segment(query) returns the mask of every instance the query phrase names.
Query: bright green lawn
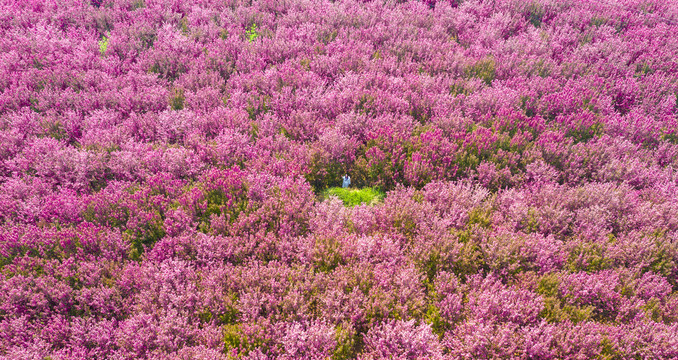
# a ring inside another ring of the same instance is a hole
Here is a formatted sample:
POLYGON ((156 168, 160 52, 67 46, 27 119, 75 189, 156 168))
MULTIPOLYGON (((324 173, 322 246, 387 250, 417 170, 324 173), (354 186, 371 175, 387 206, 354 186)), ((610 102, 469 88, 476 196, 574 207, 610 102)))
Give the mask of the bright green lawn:
POLYGON ((379 201, 384 198, 384 193, 374 188, 369 187, 360 189, 350 188, 333 187, 323 191, 323 197, 328 198, 332 195, 337 197, 342 200, 345 206, 354 206, 363 203, 370 205, 379 201))

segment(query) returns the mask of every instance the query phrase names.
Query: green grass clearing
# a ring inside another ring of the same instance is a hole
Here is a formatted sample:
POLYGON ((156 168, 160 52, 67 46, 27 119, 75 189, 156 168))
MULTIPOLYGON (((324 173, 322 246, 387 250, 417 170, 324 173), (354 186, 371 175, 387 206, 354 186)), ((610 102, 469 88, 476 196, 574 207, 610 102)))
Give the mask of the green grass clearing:
POLYGON ((323 191, 323 198, 326 199, 331 196, 335 196, 342 200, 345 206, 353 206, 363 204, 371 205, 380 201, 384 198, 385 194, 377 189, 369 187, 360 189, 350 188, 333 187, 323 191))

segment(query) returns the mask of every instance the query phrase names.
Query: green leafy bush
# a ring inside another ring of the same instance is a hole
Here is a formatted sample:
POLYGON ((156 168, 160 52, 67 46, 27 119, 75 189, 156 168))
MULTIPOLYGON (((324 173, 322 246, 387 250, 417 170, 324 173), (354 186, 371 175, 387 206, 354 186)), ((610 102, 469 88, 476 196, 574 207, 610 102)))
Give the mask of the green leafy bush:
POLYGON ((108 46, 109 40, 110 39, 105 36, 99 41, 99 50, 102 56, 103 55, 106 53, 108 46))

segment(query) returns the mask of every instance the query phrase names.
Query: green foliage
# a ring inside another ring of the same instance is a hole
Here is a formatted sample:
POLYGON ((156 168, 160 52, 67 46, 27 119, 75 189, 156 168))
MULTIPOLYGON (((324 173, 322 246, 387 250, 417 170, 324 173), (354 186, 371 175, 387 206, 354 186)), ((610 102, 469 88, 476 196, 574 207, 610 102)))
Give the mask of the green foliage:
POLYGON ((591 26, 599 27, 603 25, 607 24, 608 20, 607 18, 602 17, 594 16, 590 21, 591 26))
POLYGON ((678 291, 678 279, 672 275, 674 270, 676 267, 676 259, 678 259, 678 251, 667 238, 666 231, 664 230, 657 230, 648 235, 653 241, 655 245, 655 248, 649 260, 649 265, 644 268, 645 271, 651 271, 666 278, 673 288, 674 292, 678 291))
POLYGON ((132 10, 135 10, 140 9, 145 7, 145 3, 144 0, 134 0, 132 4, 132 10))
POLYGON ((322 238, 316 240, 314 266, 318 271, 326 273, 332 272, 338 266, 345 263, 339 251, 340 242, 333 238, 322 238))
POLYGON ((425 124, 429 122, 429 121, 433 115, 433 110, 430 106, 418 105, 411 105, 411 108, 408 114, 413 117, 417 121, 421 124, 425 124))
POLYGON ((182 34, 187 35, 191 34, 190 33, 190 30, 188 26, 188 22, 186 18, 185 17, 180 19, 179 23, 182 34))
MULTIPOLYGON (((479 245, 474 241, 466 241, 461 248, 458 257, 446 264, 445 268, 440 270, 445 270, 450 271, 465 281, 470 276, 480 272, 489 270, 485 257, 479 245)), ((459 241, 462 241, 461 236, 459 241)))
POLYGON ((655 70, 650 66, 652 65, 644 62, 642 63, 636 63, 636 67, 634 77, 642 77, 645 75, 651 74, 655 72, 655 70))
POLYGON ((526 233, 535 233, 539 232, 540 228, 540 221, 536 212, 535 208, 528 208, 526 219, 521 220, 521 224, 522 230, 526 233))
MULTIPOLYGON (((17 272, 15 267, 7 267, 11 270, 3 273, 9 277, 19 274, 27 276, 41 275, 45 273, 41 262, 55 259, 61 261, 77 254, 81 251, 83 246, 78 236, 70 236, 67 238, 62 238, 62 240, 69 239, 60 243, 43 244, 38 247, 31 245, 26 245, 12 246, 8 247, 4 253, 0 255, 0 270, 9 270, 4 267, 11 264, 18 258, 32 258, 33 264, 27 267, 18 267, 24 269, 17 272)), ((58 221, 45 226, 60 230, 61 228, 58 221)))
MULTIPOLYGON (((543 78, 548 77, 551 73, 551 69, 549 65, 543 60, 545 59, 541 59, 537 61, 530 61, 525 63, 524 68, 526 75, 531 76, 538 76, 543 78)), ((522 98, 526 96, 524 95, 520 97, 522 101, 522 98)))
POLYGON ((479 245, 480 241, 478 234, 484 229, 491 226, 490 215, 490 209, 485 209, 475 208, 469 212, 469 220, 465 228, 461 229, 451 229, 450 233, 456 240, 440 248, 432 248, 426 257, 420 263, 420 269, 426 276, 427 282, 432 283, 438 273, 442 271, 446 271, 451 272, 463 279, 467 279, 470 275, 489 270, 489 266, 486 260, 484 252, 479 245))
POLYGON ((295 140, 295 138, 294 134, 293 134, 283 126, 280 126, 280 128, 279 133, 285 137, 292 140, 295 140))
POLYGON ((317 194, 321 193, 329 187, 342 181, 341 177, 346 171, 345 165, 338 161, 328 161, 320 152, 316 152, 311 155, 311 160, 309 166, 309 171, 305 174, 305 178, 317 194))
POLYGON ((577 307, 566 303, 561 296, 559 289, 560 283, 557 274, 550 274, 542 277, 539 282, 537 292, 543 296, 544 302, 544 307, 539 316, 547 321, 551 323, 556 323, 568 320, 576 323, 589 320, 593 317, 595 308, 592 306, 577 307))
POLYGON ((207 199, 207 207, 205 211, 199 213, 199 217, 205 220, 209 220, 210 216, 213 214, 217 215, 221 215, 223 207, 227 201, 226 194, 221 190, 213 190, 208 192, 206 197, 207 199))
POLYGON ((421 263, 420 267, 422 271, 426 276, 426 280, 428 284, 432 284, 440 270, 442 264, 442 260, 439 252, 437 249, 433 249, 428 255, 428 257, 421 263))
POLYGON ((604 131, 604 125, 600 123, 597 123, 590 126, 582 126, 575 128, 570 129, 567 131, 565 136, 572 138, 574 141, 574 143, 583 143, 587 142, 595 137, 598 137, 602 135, 604 131))
POLYGON ((239 359, 246 355, 255 349, 259 348, 266 353, 270 347, 270 345, 266 339, 259 333, 246 335, 239 324, 225 324, 222 328, 224 347, 224 351, 228 356, 227 358, 232 359, 232 353, 234 350, 237 354, 235 359, 239 359))
POLYGON ((544 309, 540 312, 539 316, 550 323, 557 323, 569 320, 575 323, 592 320, 595 308, 592 306, 579 307, 570 305, 559 299, 551 297, 546 297, 544 300, 544 309))
POLYGON ((600 355, 596 358, 603 360, 623 359, 624 357, 622 353, 615 347, 611 340, 605 337, 601 340, 600 347, 600 355))
POLYGON ((583 32, 577 37, 579 38, 578 41, 579 45, 582 46, 589 44, 593 41, 593 32, 591 31, 585 31, 587 32, 583 32))
POLYGON ((405 159, 412 160, 412 155, 417 148, 417 144, 410 139, 388 139, 384 137, 379 137, 374 139, 369 140, 357 150, 356 154, 357 160, 353 163, 353 167, 351 171, 352 177, 352 184, 358 187, 373 186, 385 191, 394 189, 398 183, 410 185, 404 175, 404 171, 405 159))
POLYGON ((248 202, 246 195, 246 188, 244 187, 228 194, 221 189, 210 190, 205 196, 207 204, 205 210, 197 209, 196 214, 198 218, 199 230, 206 233, 210 232, 211 220, 212 216, 218 216, 225 215, 228 220, 233 221, 243 212, 247 210, 248 202))
POLYGON ((355 106, 355 110, 360 113, 368 115, 373 114, 374 110, 374 104, 376 99, 373 95, 367 94, 362 94, 358 100, 358 102, 355 106))
POLYGON ((404 235, 407 239, 412 240, 416 234, 417 230, 417 224, 413 218, 411 214, 404 214, 397 217, 393 224, 394 228, 404 235))
POLYGON ((536 2, 531 2, 527 7, 527 17, 530 23, 534 26, 538 28, 541 26, 545 12, 541 4, 536 2))
POLYGON ((134 230, 129 229, 125 231, 132 245, 132 249, 129 256, 133 259, 139 260, 147 247, 150 247, 165 236, 165 232, 162 220, 157 220, 153 221, 149 221, 141 227, 134 230))
MULTIPOLYGON (((92 191, 98 192, 105 188, 108 184, 108 179, 112 179, 114 177, 113 172, 110 168, 106 168, 103 175, 96 177, 92 178, 89 182, 89 186, 92 191)), ((110 154, 113 151, 119 150, 119 146, 115 145, 107 147, 102 150, 110 154)))
POLYGON ((462 174, 468 170, 472 169, 476 169, 480 164, 481 160, 477 155, 477 151, 469 151, 473 149, 468 149, 462 152, 457 155, 455 163, 459 167, 458 173, 462 174))
POLYGON ((329 198, 329 196, 335 196, 342 200, 345 206, 352 207, 363 203, 370 205, 382 200, 385 194, 378 189, 370 187, 359 189, 350 188, 332 187, 323 192, 323 198, 329 198))
POLYGON ((611 268, 613 265, 612 259, 605 256, 603 249, 605 244, 593 243, 579 245, 571 251, 567 263, 567 268, 573 272, 584 271, 591 272, 595 272, 611 268))
MULTIPOLYGON (((209 323, 216 320, 217 324, 226 325, 232 325, 237 324, 238 320, 239 312, 233 305, 228 305, 222 314, 216 314, 211 311, 207 310, 202 312, 198 314, 198 317, 202 323, 209 323)), ((229 299, 231 304, 237 303, 237 297, 234 293, 229 299)))
POLYGON ((105 55, 106 52, 108 47, 109 40, 110 39, 105 36, 103 36, 103 37, 99 42, 99 50, 101 55, 105 55))
POLYGON ((335 28, 334 30, 325 30, 320 32, 317 37, 319 42, 324 43, 322 44, 326 45, 335 40, 338 34, 338 32, 335 28))
POLYGON ((465 74, 467 78, 477 78, 482 79, 489 87, 496 76, 495 62, 492 56, 484 59, 477 62, 473 65, 466 68, 465 70, 465 74))
POLYGON ((469 215, 468 226, 472 226, 476 224, 484 228, 488 228, 491 227, 491 210, 483 208, 477 207, 471 210, 468 215, 469 215))
POLYGON ((33 61, 33 67, 39 70, 42 70, 44 68, 44 64, 42 62, 39 58, 34 58, 33 61))
POLYGON ((229 34, 228 30, 224 28, 220 30, 219 35, 220 39, 225 40, 228 38, 229 34))
POLYGON ((560 282, 556 274, 550 274, 542 277, 538 284, 537 293, 538 293, 546 297, 557 297, 559 294, 559 288, 560 282))
POLYGON ((171 62, 166 56, 162 58, 156 59, 152 66, 149 69, 149 73, 155 73, 160 77, 165 79, 171 82, 173 82, 182 74, 188 71, 187 65, 183 63, 176 64, 171 62))
POLYGON ((171 108, 174 110, 182 110, 184 107, 185 96, 184 95, 184 90, 181 88, 173 88, 171 92, 170 99, 169 103, 170 103, 171 108))
POLYGON ((250 124, 250 138, 251 136, 252 140, 256 140, 258 136, 259 131, 259 127, 257 123, 253 121, 250 124))
POLYGON ((248 99, 248 105, 246 109, 249 119, 254 121, 259 115, 267 113, 269 109, 270 96, 266 95, 261 96, 256 96, 253 98, 248 99))
MULTIPOLYGON (((66 129, 64 125, 58 120, 56 121, 42 121, 40 124, 44 132, 44 136, 56 139, 56 140, 60 140, 68 138, 68 134, 66 129)), ((40 133, 39 137, 42 137, 40 133)))
POLYGON ((471 94, 474 90, 467 88, 464 84, 464 83, 457 82, 451 85, 450 84, 449 91, 450 95, 454 96, 461 95, 467 95, 471 94))
POLYGON ((338 325, 335 332, 335 338, 337 345, 331 358, 333 360, 342 360, 355 359, 360 350, 362 337, 355 331, 352 326, 338 325))
POLYGON ((137 36, 138 46, 142 49, 148 49, 152 48, 154 44, 157 39, 157 34, 153 29, 147 28, 141 31, 137 36))
POLYGON ((655 298, 653 298, 649 300, 648 299, 647 303, 642 306, 643 311, 645 312, 648 317, 654 321, 658 322, 662 322, 664 320, 662 315, 664 311, 663 312, 661 301, 655 298))
POLYGON ((243 349, 245 353, 248 352, 249 345, 246 336, 242 332, 239 325, 235 324, 228 324, 223 327, 223 333, 224 349, 227 354, 233 349, 238 350, 239 354, 243 349))
MULTIPOLYGON (((663 128, 662 133, 659 137, 660 142, 661 141, 665 141, 674 144, 678 144, 678 133, 673 132, 673 131, 669 132, 668 130, 664 129, 663 128)), ((678 112, 678 97, 677 99, 676 109, 678 112)))
POLYGON ((440 309, 436 306, 432 304, 430 304, 427 309, 425 316, 425 320, 431 327, 434 334, 438 335, 441 340, 445 333, 452 328, 452 324, 449 323, 443 319, 440 313, 440 309))
POLYGON ((31 96, 29 100, 30 101, 30 105, 29 106, 31 110, 37 113, 39 113, 43 110, 40 109, 39 100, 31 96))
MULTIPOLYGON (((237 323, 239 312, 236 308, 232 306, 228 306, 226 310, 221 314, 218 315, 218 319, 221 324, 233 324, 237 323)), ((234 298, 233 302, 237 301, 237 300, 234 294, 233 298, 234 298)))
POLYGON ((258 32, 256 23, 253 23, 246 31, 246 36, 248 40, 250 43, 254 41, 259 37, 262 35, 258 32))
POLYGON ((127 224, 129 217, 129 209, 124 205, 117 203, 111 203, 104 206, 98 205, 95 203, 89 203, 82 216, 84 220, 91 223, 100 224, 108 227, 121 228, 127 224))

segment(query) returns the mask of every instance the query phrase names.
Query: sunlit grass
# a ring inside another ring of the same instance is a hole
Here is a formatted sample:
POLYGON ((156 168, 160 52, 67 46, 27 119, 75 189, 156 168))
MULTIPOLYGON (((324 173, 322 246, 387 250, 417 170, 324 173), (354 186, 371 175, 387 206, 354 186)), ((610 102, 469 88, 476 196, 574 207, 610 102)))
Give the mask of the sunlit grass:
POLYGON ((323 191, 323 198, 327 199, 331 196, 335 196, 342 200, 345 206, 355 206, 364 203, 368 205, 374 204, 382 200, 385 194, 377 189, 369 187, 360 189, 350 188, 333 187, 323 191))

